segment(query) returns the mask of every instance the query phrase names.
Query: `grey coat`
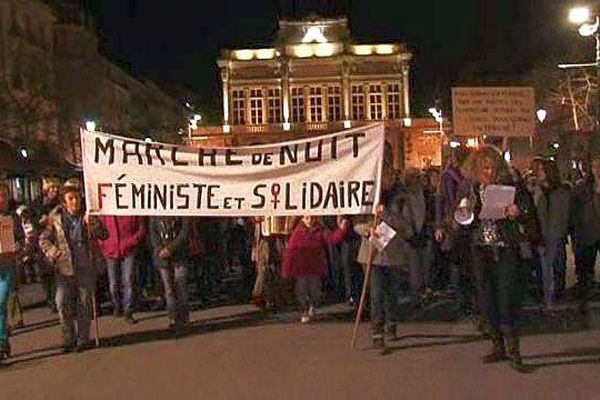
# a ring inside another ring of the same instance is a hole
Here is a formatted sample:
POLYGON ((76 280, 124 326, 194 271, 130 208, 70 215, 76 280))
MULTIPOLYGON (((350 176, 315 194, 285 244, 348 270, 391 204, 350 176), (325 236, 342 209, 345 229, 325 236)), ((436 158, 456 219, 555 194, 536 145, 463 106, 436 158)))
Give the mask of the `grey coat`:
POLYGON ((399 266, 408 263, 408 244, 406 240, 413 236, 413 229, 410 223, 400 214, 396 212, 387 210, 383 215, 382 220, 392 227, 397 233, 384 250, 380 252, 370 244, 369 239, 370 230, 374 225, 374 220, 372 216, 365 222, 354 224, 354 231, 362 238, 360 247, 358 252, 357 261, 362 264, 367 264, 369 260, 369 255, 371 255, 373 265, 388 266, 399 266))
POLYGON ((545 242, 552 242, 566 238, 568 232, 568 228, 570 211, 570 192, 568 188, 564 186, 560 186, 546 195, 543 190, 537 189, 534 195, 534 200, 537 212, 538 219, 542 235, 545 242))
POLYGON ((578 182, 573 191, 571 207, 571 225, 574 239, 577 244, 582 245, 590 245, 600 239, 600 205, 596 199, 595 191, 596 191, 594 179, 590 178, 578 182))

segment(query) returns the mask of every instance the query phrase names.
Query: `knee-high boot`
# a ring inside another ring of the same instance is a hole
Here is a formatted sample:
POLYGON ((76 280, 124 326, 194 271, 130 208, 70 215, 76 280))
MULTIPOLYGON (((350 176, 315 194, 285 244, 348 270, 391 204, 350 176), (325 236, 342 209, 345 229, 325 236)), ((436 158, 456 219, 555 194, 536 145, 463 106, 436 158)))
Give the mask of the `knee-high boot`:
POLYGON ((511 360, 511 364, 512 368, 518 372, 522 373, 526 373, 531 372, 530 368, 523 364, 520 352, 520 341, 517 335, 513 334, 507 337, 507 346, 508 354, 511 360))
POLYGON ((503 361, 507 359, 504 343, 504 339, 499 331, 493 331, 489 333, 492 344, 492 348, 489 354, 485 355, 481 359, 483 363, 493 363, 503 361))

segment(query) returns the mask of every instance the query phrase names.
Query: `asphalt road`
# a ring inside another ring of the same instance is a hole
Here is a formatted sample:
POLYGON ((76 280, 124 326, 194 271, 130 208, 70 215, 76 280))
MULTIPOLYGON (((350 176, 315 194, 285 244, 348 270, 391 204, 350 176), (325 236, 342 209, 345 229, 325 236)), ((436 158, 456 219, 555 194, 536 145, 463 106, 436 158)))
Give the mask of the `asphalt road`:
POLYGON ((522 346, 525 363, 535 367, 534 373, 523 375, 514 372, 507 363, 483 366, 477 358, 489 348, 469 321, 449 322, 406 322, 399 327, 400 340, 390 344, 392 354, 380 356, 371 347, 368 325, 362 325, 357 348, 352 352, 349 347, 352 326, 348 309, 338 305, 320 310, 320 319, 311 325, 300 325, 297 314, 292 312, 264 317, 253 306, 241 305, 193 312, 191 325, 183 335, 176 338, 166 329, 167 321, 163 313, 138 313, 139 324, 131 326, 111 316, 101 318, 102 347, 78 354, 61 355, 58 350, 60 332, 56 317, 43 308, 26 312, 26 328, 16 331, 12 340, 14 357, 0 371, 0 399, 20 400, 35 399, 305 399, 600 399, 600 310, 594 309, 585 324, 568 308, 558 321, 538 321, 530 316, 522 346))

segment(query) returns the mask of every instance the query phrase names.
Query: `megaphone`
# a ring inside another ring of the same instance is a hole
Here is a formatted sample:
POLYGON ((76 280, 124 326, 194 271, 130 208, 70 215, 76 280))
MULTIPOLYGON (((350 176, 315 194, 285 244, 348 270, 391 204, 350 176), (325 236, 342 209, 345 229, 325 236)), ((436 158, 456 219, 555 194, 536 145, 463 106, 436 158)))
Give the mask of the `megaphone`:
POLYGON ((474 215, 473 206, 469 200, 470 199, 466 197, 461 199, 454 213, 454 219, 458 224, 463 225, 470 225, 474 220, 474 215))

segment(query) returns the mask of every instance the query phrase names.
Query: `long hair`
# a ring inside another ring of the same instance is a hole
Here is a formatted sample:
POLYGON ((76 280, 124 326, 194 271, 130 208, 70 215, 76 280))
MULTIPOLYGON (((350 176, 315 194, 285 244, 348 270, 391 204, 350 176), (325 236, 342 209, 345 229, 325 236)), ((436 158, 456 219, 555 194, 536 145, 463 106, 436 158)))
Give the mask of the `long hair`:
POLYGON ((485 164, 491 162, 496 174, 495 181, 497 183, 507 182, 512 181, 510 167, 503 158, 501 152, 495 147, 490 145, 486 145, 471 153, 462 166, 461 170, 464 176, 469 179, 472 183, 476 184, 480 183, 481 172, 485 164))
POLYGON ((561 186, 562 182, 560 172, 558 166, 556 162, 550 159, 546 159, 541 162, 541 167, 544 172, 546 178, 545 179, 549 190, 551 191, 561 186))

